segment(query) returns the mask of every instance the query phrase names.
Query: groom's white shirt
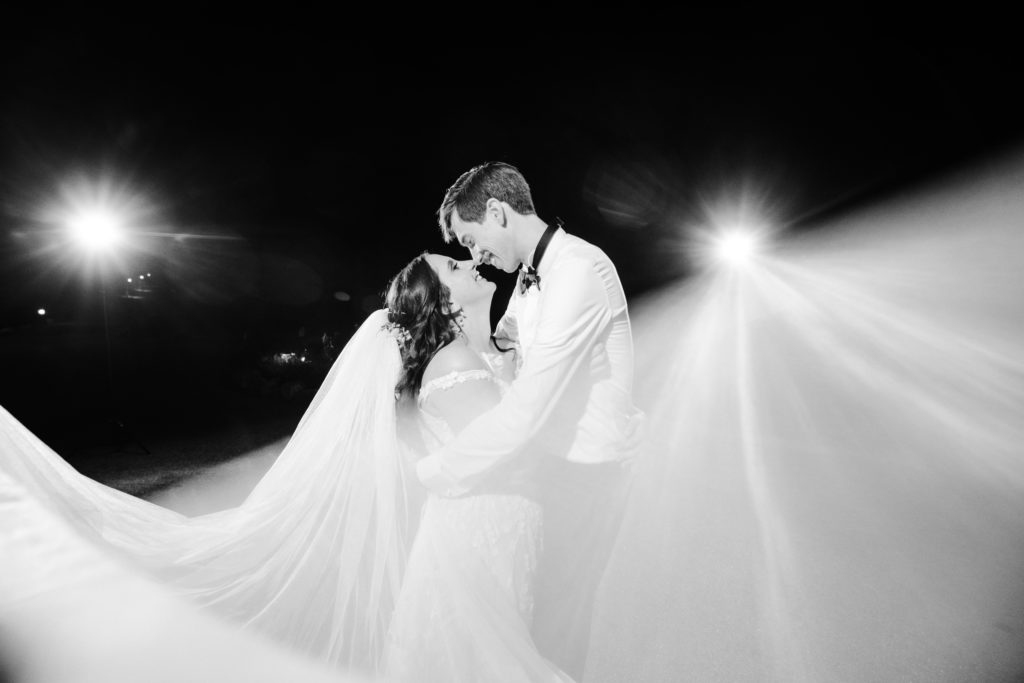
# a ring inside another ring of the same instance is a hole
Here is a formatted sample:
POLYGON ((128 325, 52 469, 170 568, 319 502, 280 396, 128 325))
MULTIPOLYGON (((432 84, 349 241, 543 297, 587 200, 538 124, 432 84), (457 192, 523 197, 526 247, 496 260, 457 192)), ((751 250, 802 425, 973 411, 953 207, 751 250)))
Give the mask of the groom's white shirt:
POLYGON ((538 269, 539 284, 521 294, 517 286, 499 328, 518 341, 523 361, 518 375, 499 405, 473 421, 446 447, 416 464, 418 476, 430 489, 452 496, 468 492, 490 468, 519 453, 529 452, 563 458, 575 463, 592 464, 617 461, 627 457, 641 413, 632 404, 633 346, 625 296, 613 264, 602 250, 560 229, 552 237, 538 269))

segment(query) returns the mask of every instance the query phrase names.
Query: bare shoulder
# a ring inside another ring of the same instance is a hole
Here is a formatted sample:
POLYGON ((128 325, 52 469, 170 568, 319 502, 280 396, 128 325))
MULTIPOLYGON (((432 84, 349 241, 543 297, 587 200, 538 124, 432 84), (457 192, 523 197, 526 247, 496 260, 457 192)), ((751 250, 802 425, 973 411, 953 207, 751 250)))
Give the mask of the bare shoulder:
POLYGON ((487 368, 482 359, 461 340, 456 340, 439 350, 427 365, 423 373, 422 383, 426 383, 433 379, 458 371, 467 371, 487 368))

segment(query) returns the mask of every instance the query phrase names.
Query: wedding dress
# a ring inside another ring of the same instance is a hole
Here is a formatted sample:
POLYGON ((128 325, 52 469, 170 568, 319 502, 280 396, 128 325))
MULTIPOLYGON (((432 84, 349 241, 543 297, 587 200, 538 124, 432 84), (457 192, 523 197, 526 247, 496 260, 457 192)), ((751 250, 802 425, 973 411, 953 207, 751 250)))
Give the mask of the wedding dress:
MULTIPOLYGON (((387 317, 380 311, 370 316, 347 344, 281 455, 240 507, 190 518, 109 488, 82 476, 0 408, 0 472, 18 493, 71 527, 78 535, 208 610, 327 662, 351 670, 373 673, 379 668, 390 623, 385 666, 395 680, 500 681, 569 681, 537 653, 529 635, 533 578, 541 545, 541 510, 533 497, 527 462, 496 472, 495 484, 480 488, 480 494, 456 499, 429 498, 424 508, 407 572, 406 561, 420 509, 406 473, 415 457, 399 438, 394 389, 401 365, 396 343, 382 327, 387 317)), ((0 550, 22 556, 23 580, 0 584, 0 606, 16 604, 34 591, 33 571, 47 571, 48 560, 30 549, 47 547, 47 538, 26 544, 25 534, 40 536, 43 526, 14 525, 0 533, 0 550)), ((470 381, 502 383, 492 371, 451 374, 422 387, 420 405, 433 393, 470 381)), ((453 436, 444 420, 421 410, 423 440, 434 449, 453 436)), ((65 573, 62 583, 74 585, 77 578, 65 573)))
MULTIPOLYGON (((536 487, 529 459, 498 471, 475 494, 451 499, 432 495, 425 504, 389 634, 389 645, 385 655, 384 671, 392 680, 432 682, 519 681, 572 681, 539 655, 529 633, 534 604, 533 581, 542 544, 542 510, 536 499, 536 487)), ((490 369, 453 372, 425 383, 418 396, 420 425, 428 450, 435 451, 455 436, 447 422, 423 407, 429 396, 468 382, 495 382, 503 394, 508 386, 490 369)), ((496 355, 483 358, 491 366, 504 359, 496 355)))

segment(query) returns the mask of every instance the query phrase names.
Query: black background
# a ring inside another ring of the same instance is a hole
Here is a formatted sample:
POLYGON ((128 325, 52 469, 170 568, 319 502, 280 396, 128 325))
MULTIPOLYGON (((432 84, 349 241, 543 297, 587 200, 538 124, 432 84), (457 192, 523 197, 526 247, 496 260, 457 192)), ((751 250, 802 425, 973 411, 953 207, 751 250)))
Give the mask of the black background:
MULTIPOLYGON (((790 230, 809 230, 833 215, 1015 146, 1021 136, 1020 60, 1008 17, 875 14, 838 9, 814 16, 751 13, 738 5, 714 12, 675 8, 674 13, 603 11, 562 23, 503 7, 497 16, 459 15, 468 27, 455 24, 453 7, 419 18, 382 6, 377 21, 326 15, 289 21, 215 21, 210 17, 143 18, 130 22, 11 23, 3 47, 0 125, 0 361, 4 369, 0 403, 51 442, 70 450, 89 440, 80 427, 102 413, 106 371, 100 290, 107 285, 117 409, 151 434, 222 420, 232 397, 262 395, 237 378, 268 353, 318 351, 322 333, 341 341, 378 300, 388 278, 424 248, 459 254, 441 241, 433 215, 448 185, 467 168, 493 158, 515 163, 529 179, 541 218, 563 217, 570 229, 611 253, 631 296, 688 273, 671 244, 705 219, 707 206, 746 194, 757 198, 772 220, 790 230), (61 185, 104 178, 152 203, 154 212, 119 258, 103 265, 85 263, 47 216, 61 185), (124 278, 153 271, 151 292, 132 300, 124 278)), ((308 396, 322 366, 306 371, 300 396, 308 396)), ((505 294, 510 280, 485 269, 505 294)), ((244 410, 240 422, 262 419, 244 410)))

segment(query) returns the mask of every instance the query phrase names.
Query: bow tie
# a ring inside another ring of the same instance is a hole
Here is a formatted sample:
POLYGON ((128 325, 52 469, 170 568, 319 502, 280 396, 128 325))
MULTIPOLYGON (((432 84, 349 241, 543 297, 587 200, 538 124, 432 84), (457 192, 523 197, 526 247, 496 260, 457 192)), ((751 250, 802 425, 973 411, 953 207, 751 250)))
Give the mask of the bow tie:
POLYGON ((535 284, 540 291, 540 277, 537 271, 542 258, 551 239, 558 229, 562 227, 562 220, 557 218, 554 222, 547 227, 536 247, 532 261, 530 266, 523 265, 520 272, 519 284, 519 291, 522 296, 535 284))

